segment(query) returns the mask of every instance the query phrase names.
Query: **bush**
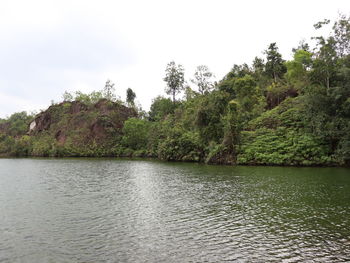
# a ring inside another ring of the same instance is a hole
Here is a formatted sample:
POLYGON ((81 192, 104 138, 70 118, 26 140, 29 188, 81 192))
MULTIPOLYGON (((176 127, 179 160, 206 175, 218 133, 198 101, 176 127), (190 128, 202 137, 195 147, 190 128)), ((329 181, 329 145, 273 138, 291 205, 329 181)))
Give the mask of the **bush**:
POLYGON ((126 121, 125 121, 123 129, 122 145, 125 147, 133 149, 133 150, 146 149, 148 141, 149 124, 148 121, 140 119, 135 118, 131 118, 126 121))
POLYGON ((48 134, 44 134, 34 139, 31 155, 36 156, 42 156, 46 157, 50 156, 54 156, 56 155, 55 150, 54 152, 56 142, 54 138, 53 138, 48 134))
POLYGON ((201 160, 203 156, 203 147, 200 141, 199 133, 187 131, 182 131, 179 129, 175 129, 163 142, 161 142, 158 148, 158 156, 160 159, 174 161, 195 161, 197 162, 201 160))
POLYGON ((328 146, 323 144, 322 141, 312 135, 280 127, 275 130, 271 129, 262 128, 255 131, 248 131, 242 132, 242 136, 243 140, 237 162, 240 164, 269 165, 327 165, 332 164, 333 161, 330 155, 330 150, 328 146))

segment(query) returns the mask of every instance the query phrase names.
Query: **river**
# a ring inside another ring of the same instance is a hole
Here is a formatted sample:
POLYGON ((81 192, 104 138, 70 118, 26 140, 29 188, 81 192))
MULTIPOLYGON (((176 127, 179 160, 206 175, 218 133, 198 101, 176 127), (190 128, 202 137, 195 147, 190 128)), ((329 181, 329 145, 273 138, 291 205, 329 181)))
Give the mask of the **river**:
POLYGON ((214 166, 186 163, 171 163, 141 160, 95 159, 0 159, 0 262, 179 262, 298 262, 302 261, 319 262, 350 262, 350 169, 342 168, 247 167, 214 166))

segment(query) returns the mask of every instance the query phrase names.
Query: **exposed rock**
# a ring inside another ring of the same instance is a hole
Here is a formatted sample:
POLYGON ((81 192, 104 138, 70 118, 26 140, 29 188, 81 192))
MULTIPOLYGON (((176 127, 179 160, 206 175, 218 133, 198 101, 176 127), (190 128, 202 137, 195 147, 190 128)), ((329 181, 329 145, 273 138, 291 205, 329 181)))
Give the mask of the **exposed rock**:
POLYGON ((44 131, 48 134, 55 138, 59 145, 64 145, 70 137, 70 142, 79 145, 86 145, 96 143, 102 143, 107 142, 122 134, 121 130, 123 127, 124 123, 128 118, 137 116, 136 112, 133 108, 129 108, 121 104, 102 99, 94 105, 86 105, 83 103, 78 101, 70 102, 65 102, 51 106, 45 111, 37 115, 34 121, 30 123, 28 135, 35 136, 44 131))
POLYGON ((30 125, 29 128, 29 134, 37 133, 38 132, 49 129, 51 124, 51 115, 49 111, 45 111, 45 112, 40 113, 30 125), (32 126, 32 130, 31 128, 32 126))
POLYGON ((29 128, 29 132, 33 131, 35 129, 36 125, 36 121, 34 119, 34 121, 30 123, 29 128))
POLYGON ((72 103, 71 101, 70 109, 70 113, 72 114, 76 114, 82 111, 84 111, 88 110, 88 109, 87 105, 84 104, 78 101, 73 101, 72 103))
POLYGON ((55 137, 57 141, 60 145, 64 145, 65 142, 67 137, 66 136, 60 129, 57 133, 56 131, 55 137))

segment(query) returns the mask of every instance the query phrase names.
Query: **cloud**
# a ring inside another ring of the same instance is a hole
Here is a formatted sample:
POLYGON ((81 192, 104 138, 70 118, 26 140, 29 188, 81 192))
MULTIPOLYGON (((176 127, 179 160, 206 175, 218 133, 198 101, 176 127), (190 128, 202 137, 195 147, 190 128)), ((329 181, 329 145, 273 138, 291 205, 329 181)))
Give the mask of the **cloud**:
POLYGON ((189 1, 151 0, 147 1, 89 0, 62 1, 46 0, 1 0, 0 5, 0 100, 1 106, 0 117, 10 114, 14 111, 31 110, 38 106, 49 106, 51 99, 58 101, 65 90, 72 91, 80 89, 85 92, 101 89, 107 79, 111 79, 116 85, 118 95, 125 99, 125 91, 129 86, 136 92, 137 98, 145 108, 149 108, 152 98, 164 93, 165 84, 162 80, 166 65, 171 59, 185 66, 187 80, 191 77, 197 65, 206 64, 220 80, 234 64, 250 63, 255 56, 263 56, 262 52, 270 42, 277 42, 284 57, 288 59, 291 55, 291 50, 302 38, 309 39, 313 34, 313 23, 326 18, 335 19, 338 11, 349 12, 348 0, 334 0, 331 4, 327 1, 296 1, 285 3, 273 0, 263 1, 195 0, 189 1))
POLYGON ((64 26, 56 30, 38 31, 18 35, 10 40, 0 42, 0 71, 7 77, 1 79, 3 90, 12 94, 21 93, 26 90, 26 83, 30 84, 35 83, 42 85, 50 83, 60 82, 65 72, 72 70, 77 70, 91 73, 100 72, 112 67, 117 67, 121 68, 126 67, 135 61, 132 52, 123 41, 124 40, 115 35, 102 34, 95 28, 79 24, 64 26))
POLYGON ((57 25, 46 26, 14 27, 17 32, 2 33, 0 37, 0 70, 1 74, 0 81, 0 98, 2 102, 11 104, 11 106, 2 107, 3 115, 15 111, 26 109, 34 110, 33 106, 44 105, 49 105, 50 101, 59 99, 64 90, 80 90, 87 91, 102 88, 105 80, 109 77, 103 74, 113 69, 118 71, 136 62, 136 56, 137 52, 132 50, 125 39, 107 25, 99 24, 94 21, 85 20, 80 17, 63 21, 57 25))

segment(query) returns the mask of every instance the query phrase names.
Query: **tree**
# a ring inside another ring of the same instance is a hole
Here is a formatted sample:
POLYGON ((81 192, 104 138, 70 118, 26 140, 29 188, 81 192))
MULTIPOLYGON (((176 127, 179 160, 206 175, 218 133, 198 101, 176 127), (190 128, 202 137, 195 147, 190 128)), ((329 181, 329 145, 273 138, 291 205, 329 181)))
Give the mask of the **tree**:
POLYGON ((236 97, 235 101, 238 103, 235 109, 240 111, 240 113, 244 118, 246 122, 253 118, 257 116, 263 112, 265 105, 265 99, 263 96, 261 91, 257 85, 253 77, 249 75, 245 75, 245 76, 241 78, 237 78, 235 82, 233 87, 235 91, 236 97))
POLYGON ((227 108, 227 104, 230 99, 230 94, 220 91, 215 90, 209 94, 205 96, 198 96, 197 100, 192 103, 188 106, 187 110, 190 110, 191 116, 192 114, 194 118, 194 122, 193 124, 199 131, 200 136, 203 142, 209 143, 210 141, 219 142, 223 135, 223 123, 221 120, 222 116, 224 115, 227 108), (190 109, 193 107, 193 110, 190 109))
POLYGON ((91 104, 91 99, 89 95, 90 94, 86 94, 80 91, 76 91, 75 94, 75 99, 73 100, 81 102, 85 104, 91 104))
POLYGON ((152 101, 152 104, 150 108, 149 117, 151 121, 158 121, 163 119, 168 115, 174 113, 174 110, 176 105, 174 103, 173 104, 169 98, 166 98, 159 96, 152 101))
POLYGON ((89 94, 88 95, 92 104, 95 104, 96 103, 103 98, 102 92, 100 91, 93 91, 89 94))
MULTIPOLYGON (((334 37, 332 36, 325 38, 322 35, 317 37, 313 37, 317 42, 317 49, 315 52, 315 57, 313 61, 313 69, 311 73, 311 77, 314 82, 319 83, 327 88, 327 95, 330 91, 331 83, 332 79, 334 79, 335 75, 337 61, 336 42, 334 37)), ((314 25, 315 29, 320 29, 324 25, 330 23, 329 19, 314 25)))
POLYGON ((62 96, 63 97, 63 101, 69 102, 73 101, 73 97, 74 98, 72 94, 67 91, 66 90, 62 96))
MULTIPOLYGON (((327 38, 322 37, 324 36, 313 37, 317 42, 317 47, 315 50, 315 56, 313 64, 313 68, 311 76, 314 82, 318 82, 323 85, 327 88, 327 94, 330 95, 330 88, 335 85, 339 76, 337 76, 342 63, 342 62, 346 60, 346 57, 350 55, 350 17, 346 17, 345 15, 340 15, 339 20, 335 22, 332 28, 333 30, 332 34, 327 38)), ((319 29, 326 25, 330 23, 330 20, 324 20, 314 25, 315 29, 319 29)))
POLYGON ((260 58, 256 57, 255 57, 252 64, 253 70, 253 72, 257 75, 261 75, 262 73, 265 69, 265 67, 264 60, 260 58))
POLYGON ((134 118, 130 118, 124 122, 123 131, 122 144, 126 147, 130 148, 134 150, 144 149, 146 148, 148 139, 149 124, 150 123, 145 120, 134 118))
POLYGON ((341 58, 350 54, 350 16, 346 18, 346 15, 342 14, 341 14, 338 21, 335 22, 332 29, 334 30, 333 36, 335 40, 336 44, 336 49, 337 53, 341 58))
POLYGON ((265 73, 273 78, 276 83, 278 78, 282 78, 283 74, 286 72, 286 68, 284 64, 285 61, 282 59, 282 55, 278 52, 278 48, 276 44, 277 43, 271 43, 268 48, 265 52, 267 61, 265 67, 265 73))
POLYGON ((248 74, 251 74, 251 70, 249 66, 245 63, 241 65, 234 64, 234 65, 231 70, 231 71, 223 78, 227 80, 238 77, 243 77, 248 74))
POLYGON ((133 106, 135 104, 134 101, 136 97, 136 93, 130 88, 128 88, 126 94, 127 92, 126 96, 126 100, 128 104, 133 106))
POLYGON ((27 112, 23 111, 21 112, 15 113, 10 116, 7 121, 8 125, 8 135, 14 136, 18 136, 23 135, 28 131, 28 126, 29 122, 33 119, 34 116, 28 115, 27 112))
POLYGON ((173 99, 173 103, 175 104, 175 97, 179 92, 183 90, 184 84, 184 70, 183 66, 179 64, 177 66, 173 60, 172 62, 168 63, 166 70, 166 75, 164 79, 163 79, 167 84, 165 91, 168 95, 172 95, 173 99))
POLYGON ((310 52, 310 47, 308 43, 307 43, 304 39, 300 41, 298 47, 296 48, 292 48, 292 52, 295 53, 300 50, 301 50, 305 51, 310 52))
POLYGON ((213 77, 213 73, 211 73, 208 67, 204 65, 201 65, 197 67, 197 68, 194 75, 194 79, 193 79, 190 81, 198 86, 198 90, 203 96, 203 94, 209 92, 213 87, 213 83, 209 80, 213 77))
POLYGON ((106 81, 102 94, 103 92, 103 97, 107 99, 107 100, 114 101, 116 100, 115 89, 115 84, 113 83, 109 80, 106 81))
POLYGON ((289 84, 292 84, 297 90, 301 91, 307 87, 309 83, 309 79, 308 72, 310 70, 312 63, 312 53, 309 52, 303 49, 299 49, 294 51, 294 59, 286 62, 286 66, 287 70, 285 77, 289 84))

